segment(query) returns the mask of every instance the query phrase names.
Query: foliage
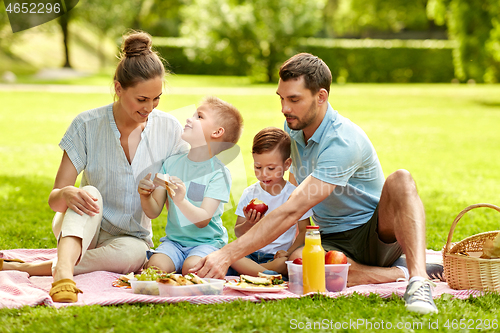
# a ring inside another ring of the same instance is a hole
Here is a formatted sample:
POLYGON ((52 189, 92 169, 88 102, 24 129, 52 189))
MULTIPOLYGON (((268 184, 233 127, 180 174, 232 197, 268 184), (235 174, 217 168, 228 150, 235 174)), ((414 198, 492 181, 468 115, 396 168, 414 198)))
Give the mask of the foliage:
POLYGON ((143 2, 142 11, 143 15, 140 16, 140 28, 155 36, 180 36, 179 28, 182 22, 181 23, 180 11, 182 7, 188 0, 171 0, 167 1, 157 0, 148 0, 143 2))
POLYGON ((454 78, 452 62, 452 50, 448 48, 427 46, 415 47, 408 45, 396 46, 399 40, 382 41, 373 46, 373 42, 366 40, 368 46, 358 47, 347 47, 339 45, 331 46, 327 44, 328 40, 321 40, 308 39, 308 41, 299 45, 298 51, 311 53, 323 59, 327 64, 332 72, 333 80, 338 83, 353 82, 394 82, 398 83, 419 82, 449 82, 454 78))
POLYGON ((86 0, 84 5, 79 6, 76 10, 76 15, 82 20, 88 22, 90 27, 93 27, 95 33, 100 36, 98 46, 97 53, 100 54, 101 64, 101 68, 106 66, 105 58, 103 54, 102 46, 104 39, 109 38, 116 40, 129 28, 132 26, 141 8, 142 0, 130 0, 126 1, 120 0, 109 0, 105 1, 93 0, 86 0))
POLYGON ((331 24, 337 36, 348 35, 364 36, 372 30, 399 32, 405 29, 421 30, 428 29, 429 23, 426 14, 426 6, 427 0, 408 1, 406 0, 334 0, 337 4, 336 9, 331 19, 327 24, 331 24))
POLYGON ((478 82, 500 82, 500 2, 496 0, 430 0, 428 6, 428 14, 439 24, 447 24, 450 37, 458 41, 459 45, 454 54, 454 61, 456 76, 463 81, 472 79, 478 82))
POLYGON ((244 73, 251 76, 257 81, 270 81, 276 78, 278 65, 292 55, 298 37, 314 35, 321 27, 321 16, 325 0, 286 0, 282 1, 250 0, 235 1, 231 0, 193 0, 192 4, 183 8, 183 23, 181 29, 181 36, 194 39, 193 46, 186 50, 189 59, 199 58, 208 64, 216 57, 220 57, 227 66, 240 69, 244 73))
MULTIPOLYGON (((339 83, 352 82, 395 82, 399 83, 412 82, 450 82, 454 77, 452 58, 452 46, 446 45, 445 41, 427 42, 395 40, 355 40, 356 44, 351 40, 315 38, 298 39, 293 52, 308 52, 320 57, 329 65, 334 80, 339 83)), ((157 49, 170 63, 174 73, 183 74, 213 74, 244 75, 240 67, 228 67, 224 61, 223 52, 217 53, 212 50, 212 60, 208 65, 196 58, 192 60, 187 57, 183 51, 183 47, 172 43, 162 43, 157 49)), ((275 70, 275 75, 279 71, 275 70)))
POLYGON ((120 36, 126 28, 131 26, 141 7, 141 0, 131 0, 127 1, 119 0, 109 0, 104 2, 97 0, 86 0, 84 5, 78 7, 78 13, 79 17, 88 22, 97 30, 101 32, 105 36, 109 34, 113 36, 120 36))

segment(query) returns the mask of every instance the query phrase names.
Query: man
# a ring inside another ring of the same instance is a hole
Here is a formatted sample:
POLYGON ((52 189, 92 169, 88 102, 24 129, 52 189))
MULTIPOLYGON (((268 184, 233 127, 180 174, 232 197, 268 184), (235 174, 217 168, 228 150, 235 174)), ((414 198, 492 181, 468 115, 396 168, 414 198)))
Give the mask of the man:
MULTIPOLYGON (((403 252, 406 256, 410 280, 404 297, 408 310, 421 313, 438 313, 437 309, 432 299, 431 282, 427 280, 425 261, 425 212, 412 177, 406 170, 399 170, 388 176, 385 181, 377 155, 370 141, 360 128, 333 110, 328 101, 331 78, 329 67, 320 59, 310 54, 302 53, 294 56, 285 62, 280 69, 280 78, 277 91, 286 121, 285 129, 292 138, 292 177, 299 185, 284 205, 268 214, 242 237, 204 258, 193 268, 200 276, 213 277, 223 277, 231 263, 274 240, 311 208, 314 212, 313 219, 320 228, 324 250, 341 250, 348 256, 351 264, 348 279, 349 285, 392 282, 405 276, 404 270, 397 267, 389 267, 403 252)), ((295 252, 290 259, 301 254, 295 252)))

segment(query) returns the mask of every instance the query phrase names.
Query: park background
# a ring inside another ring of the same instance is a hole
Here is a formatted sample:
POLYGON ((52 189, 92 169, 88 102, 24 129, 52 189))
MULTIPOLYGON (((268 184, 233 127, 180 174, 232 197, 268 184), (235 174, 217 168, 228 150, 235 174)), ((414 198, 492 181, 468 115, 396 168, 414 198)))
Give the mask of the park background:
MULTIPOLYGON (((282 127, 283 119, 275 92, 279 64, 297 52, 311 52, 323 58, 331 68, 334 80, 330 100, 333 107, 362 127, 374 143, 386 175, 400 168, 408 169, 415 179, 426 210, 428 248, 439 250, 443 247, 454 217, 466 206, 477 202, 499 203, 500 137, 498 126, 500 119, 500 3, 496 0, 431 0, 427 1, 381 0, 276 1, 182 0, 89 1, 79 1, 75 8, 57 20, 13 34, 4 7, 0 5, 0 79, 0 183, 0 249, 56 247, 49 227, 53 213, 46 203, 61 156, 58 143, 72 119, 80 112, 113 101, 112 79, 122 34, 130 29, 142 29, 154 36, 154 47, 168 61, 171 72, 159 108, 167 113, 198 103, 205 94, 213 94, 235 104, 245 116, 245 130, 239 144, 243 154, 246 184, 254 182, 250 150, 253 135, 267 125, 282 127)), ((322 297, 255 304, 241 302, 207 306, 185 304, 74 308, 55 310, 42 307, 0 311, 3 325, 0 331, 55 331, 65 327, 77 331, 147 330, 154 331, 287 331, 291 317, 304 321, 367 318, 398 321, 465 319, 485 320, 497 318, 499 299, 497 294, 464 301, 443 298, 436 300, 441 313, 429 319, 407 313, 401 299, 357 296, 337 299, 322 297), (199 314, 210 313, 211 321, 199 314), (227 312, 238 314, 228 318, 227 312)), ((498 229, 498 213, 484 209, 468 213, 457 227, 453 240, 459 240, 476 233, 498 229)), ((166 218, 163 213, 154 223, 154 239, 156 244, 164 232, 166 218)), ((233 240, 234 214, 231 209, 222 217, 233 240)))
POLYGON ((247 76, 254 82, 276 82, 278 66, 296 52, 307 51, 322 57, 330 67, 335 83, 358 82, 459 82, 494 83, 500 81, 500 3, 495 0, 317 0, 272 0, 112 0, 108 1, 82 0, 70 11, 56 20, 18 33, 12 33, 5 8, 0 5, 0 73, 10 71, 17 75, 33 74, 43 68, 63 66, 93 73, 115 65, 117 40, 128 29, 142 29, 157 37, 154 41, 155 47, 171 64, 172 71, 178 74, 198 74, 247 76))

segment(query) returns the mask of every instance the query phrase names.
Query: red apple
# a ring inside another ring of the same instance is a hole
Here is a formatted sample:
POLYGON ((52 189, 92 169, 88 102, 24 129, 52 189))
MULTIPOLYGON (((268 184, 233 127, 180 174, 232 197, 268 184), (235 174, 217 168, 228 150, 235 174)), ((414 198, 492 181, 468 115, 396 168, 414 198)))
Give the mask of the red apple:
POLYGON ((342 252, 336 251, 328 251, 325 256, 325 264, 347 264, 347 258, 342 252))
POLYGON ((337 292, 343 290, 345 281, 344 281, 343 277, 333 275, 335 276, 328 277, 326 281, 326 289, 330 292, 337 292))
POLYGON ((255 210, 261 214, 262 217, 267 211, 268 209, 268 207, 265 203, 260 200, 254 197, 244 209, 247 211, 251 209, 255 210))
POLYGON ((292 263, 295 264, 300 265, 304 264, 302 262, 302 258, 298 258, 294 259, 292 263))

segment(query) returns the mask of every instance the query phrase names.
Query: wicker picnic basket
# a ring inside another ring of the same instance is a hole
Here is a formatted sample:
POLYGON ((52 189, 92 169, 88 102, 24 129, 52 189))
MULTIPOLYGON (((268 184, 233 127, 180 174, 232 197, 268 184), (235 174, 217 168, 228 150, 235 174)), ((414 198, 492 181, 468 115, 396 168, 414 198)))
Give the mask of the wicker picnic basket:
POLYGON ((443 257, 444 275, 449 286, 453 289, 462 290, 467 289, 500 291, 500 259, 485 259, 474 256, 469 256, 465 254, 473 252, 482 253, 484 241, 488 239, 494 240, 500 230, 481 233, 466 238, 459 242, 451 243, 454 230, 459 220, 469 211, 476 208, 485 207, 491 208, 500 212, 500 207, 490 204, 482 203, 469 206, 459 213, 453 222, 448 237, 447 242, 443 250, 443 257))

